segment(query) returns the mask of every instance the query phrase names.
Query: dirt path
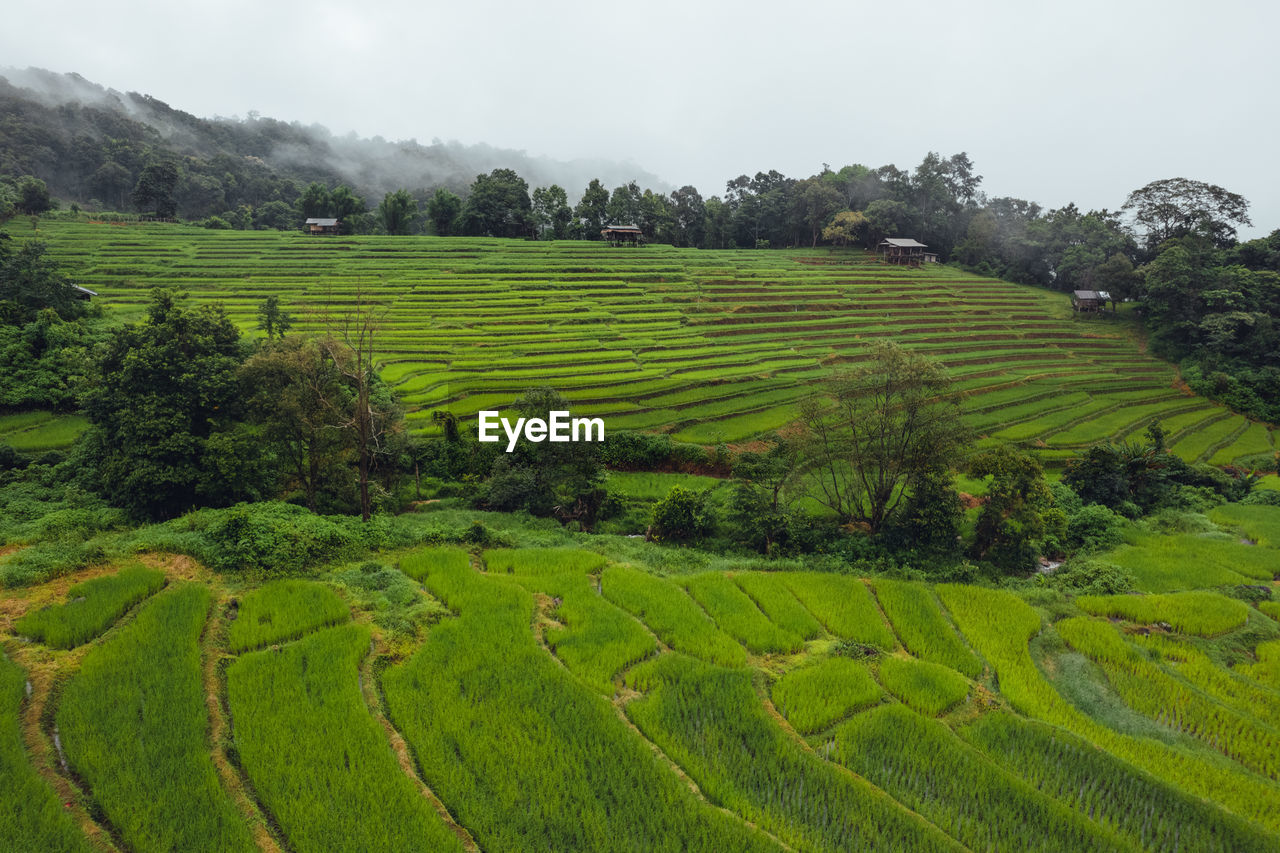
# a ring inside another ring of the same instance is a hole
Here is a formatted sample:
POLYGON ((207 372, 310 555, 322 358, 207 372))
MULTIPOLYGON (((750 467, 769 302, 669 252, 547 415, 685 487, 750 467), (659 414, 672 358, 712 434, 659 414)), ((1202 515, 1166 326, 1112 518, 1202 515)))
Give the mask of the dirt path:
POLYGON ((94 820, 85 806, 93 801, 62 769, 63 760, 52 739, 54 710, 59 686, 78 665, 89 647, 84 647, 70 652, 52 653, 42 647, 29 646, 9 656, 27 672, 28 696, 23 706, 20 719, 23 741, 32 765, 52 788, 81 831, 95 849, 114 852, 119 850, 108 830, 94 820))
POLYGON ((211 758, 221 782, 249 827, 255 843, 265 853, 283 853, 287 849, 282 838, 277 838, 278 830, 263 812, 247 778, 228 758, 228 751, 233 745, 229 707, 226 690, 224 665, 232 659, 228 653, 228 638, 225 614, 232 595, 224 592, 216 597, 200 641, 203 683, 207 711, 210 723, 211 758))
POLYGON ((434 793, 419 774, 408 744, 386 715, 377 681, 376 663, 385 650, 379 650, 376 639, 371 641, 370 653, 362 661, 360 673, 360 687, 367 706, 371 714, 383 727, 401 769, 419 788, 420 792, 433 806, 447 826, 455 835, 469 853, 479 853, 480 849, 466 828, 456 822, 444 804, 434 793))

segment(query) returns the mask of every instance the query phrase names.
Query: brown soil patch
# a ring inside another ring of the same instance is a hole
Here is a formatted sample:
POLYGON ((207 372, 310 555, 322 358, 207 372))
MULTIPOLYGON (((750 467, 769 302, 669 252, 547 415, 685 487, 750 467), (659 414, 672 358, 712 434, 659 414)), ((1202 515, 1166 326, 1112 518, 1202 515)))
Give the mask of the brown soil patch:
POLYGON ((966 510, 977 508, 983 504, 983 499, 965 492, 959 492, 958 496, 962 505, 966 510))

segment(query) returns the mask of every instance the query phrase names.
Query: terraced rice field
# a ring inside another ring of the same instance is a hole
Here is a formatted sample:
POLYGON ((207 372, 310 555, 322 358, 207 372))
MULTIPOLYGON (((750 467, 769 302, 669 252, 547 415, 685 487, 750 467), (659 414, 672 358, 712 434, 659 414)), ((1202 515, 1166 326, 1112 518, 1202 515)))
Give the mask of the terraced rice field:
MULTIPOLYGON (((946 851, 981 850, 1264 851, 1280 842, 1280 687, 1274 680, 1277 611, 1206 592, 1063 601, 1041 611, 1010 591, 868 580, 824 573, 705 572, 664 579, 571 545, 534 548, 421 548, 401 553, 396 565, 448 613, 409 646, 388 647, 382 630, 324 579, 245 584, 205 573, 170 583, 132 611, 100 609, 114 625, 72 650, 45 639, 21 642, 12 623, 0 621, 0 761, 12 785, 0 786, 0 850, 266 850, 537 850, 946 851), (1143 724, 1142 734, 1093 716, 1057 681, 1070 657, 1090 660, 1089 689, 1143 724), (1119 606, 1125 619, 1174 625, 1172 631, 1134 634, 1109 620, 1119 606), (1218 638, 1248 664, 1235 666, 1204 651, 1207 634, 1218 638)), ((58 594, 38 588, 4 601, 4 614, 15 617, 58 594)))
POLYGON ((935 267, 915 271, 886 268, 855 252, 834 257, 826 251, 698 251, 652 246, 621 251, 590 242, 538 242, 452 238, 318 238, 278 232, 221 232, 162 225, 119 226, 50 222, 38 232, 74 277, 128 317, 140 314, 153 286, 178 287, 196 301, 221 301, 242 329, 254 329, 256 306, 268 295, 280 296, 302 330, 321 331, 362 298, 376 303, 382 321, 377 344, 384 378, 399 390, 417 429, 430 430, 430 410, 445 409, 468 418, 481 409, 504 407, 528 387, 551 384, 572 401, 578 413, 603 416, 608 429, 667 430, 680 440, 702 443, 739 442, 784 426, 796 417, 796 401, 832 368, 862 360, 873 341, 890 339, 932 357, 947 368, 966 395, 968 417, 987 441, 1012 441, 1038 450, 1047 462, 1061 461, 1089 442, 1133 436, 1154 417, 1164 420, 1173 448, 1187 459, 1224 463, 1275 455, 1276 433, 1175 387, 1174 368, 1143 353, 1125 320, 1074 318, 1063 295, 935 267))

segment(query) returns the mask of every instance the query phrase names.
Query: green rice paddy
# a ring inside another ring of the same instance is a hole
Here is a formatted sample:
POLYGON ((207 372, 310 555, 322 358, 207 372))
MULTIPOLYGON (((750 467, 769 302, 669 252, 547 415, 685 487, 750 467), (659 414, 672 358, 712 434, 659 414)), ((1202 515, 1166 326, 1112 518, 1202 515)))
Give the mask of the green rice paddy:
MULTIPOLYGON (((402 394, 413 428, 431 431, 430 411, 444 408, 467 420, 482 408, 502 408, 532 385, 551 385, 565 394, 579 414, 599 414, 608 429, 666 430, 680 440, 707 444, 741 442, 790 424, 809 385, 840 365, 857 364, 875 340, 894 340, 945 365, 964 390, 968 417, 981 435, 1022 444, 1056 463, 1094 441, 1126 438, 1155 418, 1169 421, 1173 449, 1186 458, 1222 464, 1276 454, 1275 433, 1175 387, 1173 367, 1144 354, 1124 319, 1075 317, 1063 295, 931 266, 921 270, 887 268, 851 252, 840 265, 822 263, 829 251, 698 251, 659 246, 621 252, 597 243, 415 237, 315 238, 296 233, 215 231, 160 224, 114 225, 49 221, 37 233, 72 276, 125 318, 140 316, 153 286, 177 288, 195 302, 222 302, 237 325, 254 334, 257 304, 278 295, 301 331, 321 332, 361 300, 373 303, 380 318, 377 346, 384 377, 402 394)), ((73 424, 8 430, 0 420, 0 440, 30 448, 63 446, 74 437, 73 424)))

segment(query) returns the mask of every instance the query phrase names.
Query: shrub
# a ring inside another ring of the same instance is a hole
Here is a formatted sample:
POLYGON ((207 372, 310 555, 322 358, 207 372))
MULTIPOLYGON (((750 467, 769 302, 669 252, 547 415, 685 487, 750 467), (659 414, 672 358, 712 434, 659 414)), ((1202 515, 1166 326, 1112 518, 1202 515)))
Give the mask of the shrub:
POLYGON ((318 516, 301 507, 280 503, 240 504, 224 512, 205 532, 211 548, 210 559, 214 568, 224 571, 255 571, 267 574, 284 574, 300 572, 316 564, 333 560, 373 542, 362 541, 371 538, 358 529, 360 522, 354 518, 318 516))
POLYGON ((1123 518, 1105 506, 1097 503, 1082 507, 1068 517, 1066 536, 1068 547, 1074 550, 1092 551, 1109 549, 1121 544, 1125 522, 1123 518))
POLYGON ((1131 590, 1135 584, 1135 578, 1122 568, 1096 560, 1078 558, 1067 561, 1052 574, 1043 577, 1048 585, 1064 592, 1092 595, 1106 595, 1122 593, 1131 590))
POLYGON ((677 486, 672 488, 667 497, 654 506, 652 522, 652 535, 656 540, 684 542, 698 539, 706 535, 712 527, 712 521, 707 509, 705 494, 677 486))

